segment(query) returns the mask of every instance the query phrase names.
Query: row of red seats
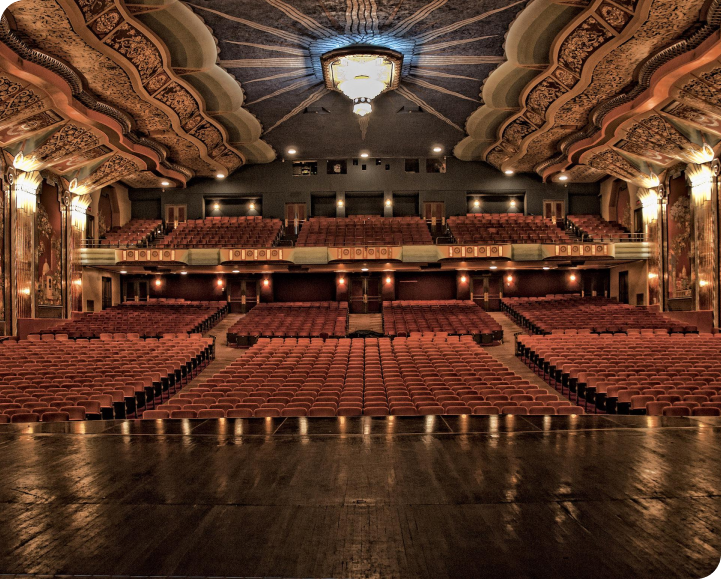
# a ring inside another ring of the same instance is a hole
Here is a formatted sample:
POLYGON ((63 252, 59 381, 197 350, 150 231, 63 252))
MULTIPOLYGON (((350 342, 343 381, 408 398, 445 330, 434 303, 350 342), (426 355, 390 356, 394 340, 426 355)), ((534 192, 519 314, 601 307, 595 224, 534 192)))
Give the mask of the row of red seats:
POLYGON ((542 377, 563 393, 567 392, 586 406, 592 404, 599 410, 614 413, 689 415, 719 415, 721 408, 721 335, 643 335, 574 335, 559 334, 546 336, 518 336, 517 354, 542 377))
POLYGON ((213 357, 213 343, 212 338, 195 337, 112 341, 56 341, 50 349, 44 342, 22 341, 7 341, 0 343, 0 415, 6 416, 1 421, 24 422, 126 418, 163 402, 202 370, 213 357))
POLYGON ((388 218, 377 216, 354 216, 343 218, 312 218, 303 224, 296 243, 298 247, 311 246, 329 247, 334 246, 393 245, 432 245, 433 241, 429 230, 425 221, 418 217, 394 217, 388 218))
POLYGON ((602 297, 584 297, 569 294, 565 296, 548 296, 544 298, 502 298, 502 309, 519 325, 535 333, 549 333, 560 330, 571 329, 588 329, 595 333, 625 333, 632 329, 656 329, 678 333, 692 333, 698 331, 696 327, 681 324, 645 307, 640 307, 621 304, 614 300, 602 297))
POLYGON ((618 241, 627 241, 632 239, 632 237, 627 229, 618 223, 607 221, 598 215, 568 215, 567 220, 579 236, 584 236, 590 240, 603 241, 607 240, 618 241))
POLYGON ((105 234, 105 236, 100 241, 100 245, 128 246, 141 245, 146 244, 152 240, 155 234, 159 233, 162 229, 162 220, 146 219, 132 219, 121 227, 113 229, 105 234))
POLYGON ((519 214, 487 214, 477 213, 464 216, 452 216, 447 221, 448 225, 458 244, 487 243, 572 243, 571 238, 550 219, 545 219, 541 216, 534 216, 519 214))
POLYGON ((485 341, 499 341, 504 337, 501 325, 473 301, 448 300, 414 301, 403 300, 383 302, 383 315, 384 333, 389 336, 408 336, 412 332, 445 332, 449 334, 466 334, 477 335, 486 337, 485 341))
POLYGON ((281 233, 282 223, 279 219, 263 219, 259 217, 212 217, 201 220, 191 220, 181 223, 171 232, 155 245, 159 247, 174 247, 178 248, 195 247, 259 247, 264 248, 273 247, 281 233))
POLYGON ((246 338, 269 337, 315 337, 346 336, 348 308, 347 302, 277 302, 259 304, 227 330, 227 340, 229 345, 249 345, 246 338))
MULTIPOLYGON (((431 335, 410 338, 350 339, 261 339, 242 357, 199 385, 184 390, 158 409, 173 417, 222 417, 402 415, 455 414, 529 414, 584 413, 581 409, 518 376, 492 357, 469 337, 431 335)), ((148 418, 164 416, 150 413, 148 418)))
POLYGON ((153 337, 188 332, 205 332, 217 323, 228 310, 228 303, 219 301, 209 302, 156 302, 151 303, 137 302, 128 302, 99 312, 74 314, 73 319, 45 331, 43 333, 66 335, 73 339, 84 338, 97 338, 104 334, 137 334, 143 337, 153 337))

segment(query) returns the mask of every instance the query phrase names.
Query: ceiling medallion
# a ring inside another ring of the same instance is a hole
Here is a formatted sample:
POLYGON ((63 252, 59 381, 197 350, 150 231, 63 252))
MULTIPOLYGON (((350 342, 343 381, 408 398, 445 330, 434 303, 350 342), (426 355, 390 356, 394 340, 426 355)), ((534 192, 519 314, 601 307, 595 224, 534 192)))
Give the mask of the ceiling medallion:
POLYGON ((371 46, 353 46, 332 51, 325 54, 321 57, 323 72, 327 88, 342 93, 353 101, 353 112, 362 117, 372 112, 372 100, 385 91, 398 89, 403 56, 399 53, 388 49, 371 46))

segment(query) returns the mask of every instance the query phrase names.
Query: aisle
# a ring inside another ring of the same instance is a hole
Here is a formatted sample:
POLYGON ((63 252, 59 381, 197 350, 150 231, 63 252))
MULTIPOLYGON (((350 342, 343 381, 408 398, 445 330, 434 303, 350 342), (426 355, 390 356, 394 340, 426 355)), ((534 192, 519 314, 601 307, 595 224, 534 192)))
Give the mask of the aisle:
POLYGON ((490 314, 502 327, 504 334, 504 341, 502 345, 486 348, 487 352, 500 362, 507 366, 511 370, 523 378, 528 379, 531 383, 547 390, 551 393, 558 395, 559 399, 564 400, 568 400, 568 398, 550 386, 515 356, 515 342, 514 335, 518 333, 526 333, 507 316, 500 312, 490 312, 490 314))

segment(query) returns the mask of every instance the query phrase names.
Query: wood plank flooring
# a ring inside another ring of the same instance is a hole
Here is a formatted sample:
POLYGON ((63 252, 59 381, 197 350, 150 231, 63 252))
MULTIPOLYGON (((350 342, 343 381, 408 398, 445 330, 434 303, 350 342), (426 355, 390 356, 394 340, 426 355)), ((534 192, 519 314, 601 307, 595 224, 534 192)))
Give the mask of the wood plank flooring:
POLYGON ((699 578, 711 574, 721 559, 721 421, 716 419, 587 416, 563 417, 448 417, 127 421, 62 424, 0 425, 0 573, 63 576, 100 575, 224 577, 451 578, 699 578))

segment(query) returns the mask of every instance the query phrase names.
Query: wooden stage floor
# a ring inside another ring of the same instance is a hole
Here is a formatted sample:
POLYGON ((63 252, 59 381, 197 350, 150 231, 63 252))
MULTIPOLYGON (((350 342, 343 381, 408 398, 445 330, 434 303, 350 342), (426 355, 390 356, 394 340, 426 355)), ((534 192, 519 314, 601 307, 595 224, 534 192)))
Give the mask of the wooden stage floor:
POLYGON ((0 425, 0 575, 213 577, 454 578, 701 578, 713 572, 721 557, 721 419, 655 418, 629 416, 529 417, 470 417, 268 419, 86 422, 67 424, 0 425))

